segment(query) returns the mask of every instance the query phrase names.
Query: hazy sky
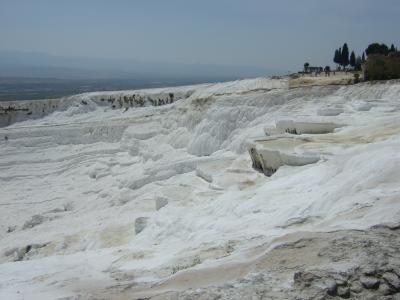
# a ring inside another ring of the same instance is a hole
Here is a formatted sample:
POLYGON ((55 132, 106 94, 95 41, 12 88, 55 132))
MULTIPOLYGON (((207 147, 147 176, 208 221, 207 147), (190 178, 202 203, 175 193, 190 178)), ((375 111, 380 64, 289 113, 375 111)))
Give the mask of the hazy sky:
POLYGON ((295 70, 301 67, 306 60, 313 64, 332 64, 333 50, 348 41, 350 49, 356 49, 358 53, 367 46, 369 42, 378 41, 400 45, 400 0, 394 0, 204 0, 144 0, 140 1, 130 0, 66 0, 0 0, 0 50, 38 51, 58 55, 116 58, 130 58, 145 61, 155 61, 258 66, 291 70, 295 70))

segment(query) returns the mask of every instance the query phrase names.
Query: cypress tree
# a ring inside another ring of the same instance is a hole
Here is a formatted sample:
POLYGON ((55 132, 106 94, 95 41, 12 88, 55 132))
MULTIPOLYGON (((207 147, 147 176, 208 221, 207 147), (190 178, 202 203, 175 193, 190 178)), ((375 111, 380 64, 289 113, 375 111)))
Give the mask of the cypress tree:
POLYGON ((350 57, 350 62, 349 60, 350 66, 354 68, 356 64, 356 59, 354 51, 352 51, 350 57))
POLYGON ((396 49, 392 43, 390 50, 390 52, 396 52, 396 49))
POLYGON ((334 61, 337 65, 341 65, 341 48, 335 50, 334 61))
POLYGON ((341 55, 342 51, 342 48, 340 48, 336 51, 338 51, 337 63, 338 65, 342 65, 342 53, 341 55))
POLYGON ((363 52, 362 57, 362 63, 365 63, 365 52, 363 52))
POLYGON ((339 64, 338 59, 338 49, 335 49, 334 59, 333 57, 333 59, 334 63, 339 64))
POLYGON ((344 68, 349 65, 349 52, 348 48, 347 43, 344 43, 341 54, 341 63, 344 68))
POLYGON ((362 67, 361 68, 362 64, 362 58, 359 56, 357 56, 355 64, 355 70, 360 71, 361 71, 362 67))

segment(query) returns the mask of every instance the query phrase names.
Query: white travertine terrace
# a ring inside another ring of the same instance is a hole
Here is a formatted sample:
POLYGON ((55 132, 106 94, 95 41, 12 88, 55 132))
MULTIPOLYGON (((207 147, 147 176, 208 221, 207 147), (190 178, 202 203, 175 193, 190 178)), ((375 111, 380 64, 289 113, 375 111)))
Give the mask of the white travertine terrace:
MULTIPOLYGON (((351 273, 381 261, 396 269, 398 245, 396 226, 380 229, 381 223, 400 222, 400 82, 394 81, 341 86, 288 87, 288 78, 257 78, 232 82, 151 90, 89 93, 63 99, 53 108, 43 113, 43 102, 14 103, 36 107, 29 116, 26 111, 0 116, 0 295, 0 299, 217 299, 235 299, 258 298, 257 292, 275 299, 293 299, 296 289, 305 289, 308 283, 300 284, 308 277, 318 282, 328 270, 351 273), (317 269, 315 277, 307 273, 317 269)), ((378 269, 374 282, 395 276, 385 269, 378 269)), ((369 293, 381 293, 380 289, 363 289, 360 300, 369 293)), ((337 284, 332 290, 337 294, 344 285, 337 284)))

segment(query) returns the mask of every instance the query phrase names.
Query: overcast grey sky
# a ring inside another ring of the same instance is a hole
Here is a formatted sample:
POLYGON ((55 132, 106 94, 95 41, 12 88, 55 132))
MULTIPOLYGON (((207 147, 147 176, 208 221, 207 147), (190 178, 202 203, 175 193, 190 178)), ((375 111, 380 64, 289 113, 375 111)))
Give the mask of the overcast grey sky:
POLYGON ((400 46, 400 0, 394 0, 203 0, 194 1, 186 0, 115 0, 111 1, 95 0, 0 0, 0 50, 38 51, 56 55, 113 58, 129 58, 141 61, 154 61, 256 66, 286 70, 295 70, 301 67, 304 61, 321 65, 332 64, 333 50, 347 41, 351 49, 361 52, 370 42, 377 41, 400 46))

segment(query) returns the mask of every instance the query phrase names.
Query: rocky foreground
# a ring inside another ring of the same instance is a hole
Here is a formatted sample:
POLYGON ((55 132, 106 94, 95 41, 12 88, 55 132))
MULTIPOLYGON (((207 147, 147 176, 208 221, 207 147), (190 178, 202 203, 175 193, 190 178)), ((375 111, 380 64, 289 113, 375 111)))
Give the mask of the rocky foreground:
MULTIPOLYGON (((366 231, 361 230, 353 231, 337 231, 326 233, 308 233, 302 232, 280 238, 270 250, 261 251, 252 259, 238 265, 198 273, 194 272, 183 278, 178 278, 171 280, 154 289, 160 289, 160 294, 149 299, 400 299, 400 267, 399 240, 400 226, 391 224, 372 227, 366 231), (225 272, 234 273, 241 279, 229 281, 219 285, 212 285, 196 289, 196 282, 205 278, 214 278, 217 282, 225 272), (173 289, 182 285, 193 285, 193 288, 180 292, 162 292, 169 289, 173 289), (241 278, 240 274, 251 274, 241 278), (286 282, 286 286, 281 283, 286 282)), ((117 290, 122 299, 129 299, 130 295, 135 288, 128 285, 121 285, 117 290)), ((101 298, 105 295, 112 296, 116 291, 105 290, 94 298, 101 298)), ((143 298, 147 299, 144 293, 143 298)))

